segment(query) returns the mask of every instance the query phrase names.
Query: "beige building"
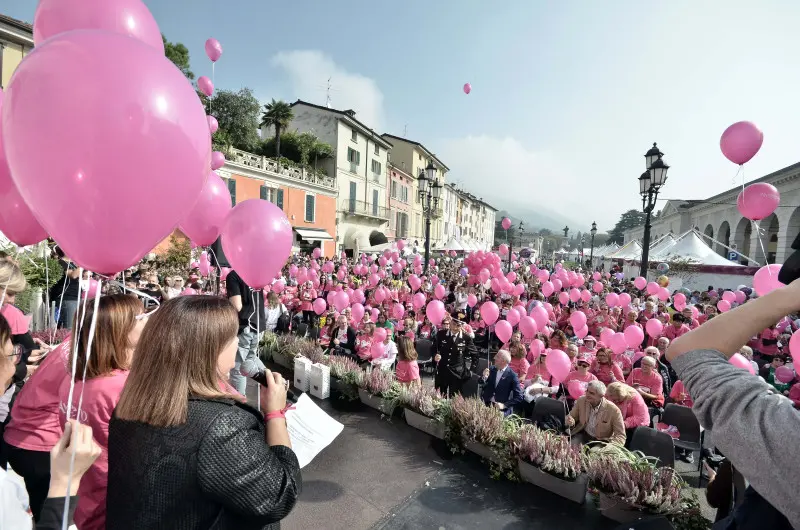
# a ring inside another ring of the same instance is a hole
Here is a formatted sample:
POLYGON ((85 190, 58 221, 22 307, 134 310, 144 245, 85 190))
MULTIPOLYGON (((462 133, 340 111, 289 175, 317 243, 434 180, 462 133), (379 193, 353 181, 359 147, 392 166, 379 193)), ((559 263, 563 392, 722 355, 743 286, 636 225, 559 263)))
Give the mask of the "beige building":
POLYGON ((31 52, 34 44, 33 37, 33 29, 31 25, 4 15, 0 13, 0 88, 5 89, 9 82, 14 71, 25 55, 31 52))
MULTIPOLYGON (((412 177, 409 203, 410 207, 408 233, 407 238, 412 244, 416 240, 420 247, 424 245, 425 235, 425 218, 422 202, 419 197, 418 176, 426 167, 430 161, 436 169, 436 177, 440 185, 444 185, 449 168, 421 143, 389 134, 383 134, 382 137, 392 145, 390 156, 392 165, 400 169, 412 177)), ((432 249, 444 243, 444 234, 442 216, 443 206, 441 198, 438 207, 431 219, 431 228, 430 235, 432 249)))

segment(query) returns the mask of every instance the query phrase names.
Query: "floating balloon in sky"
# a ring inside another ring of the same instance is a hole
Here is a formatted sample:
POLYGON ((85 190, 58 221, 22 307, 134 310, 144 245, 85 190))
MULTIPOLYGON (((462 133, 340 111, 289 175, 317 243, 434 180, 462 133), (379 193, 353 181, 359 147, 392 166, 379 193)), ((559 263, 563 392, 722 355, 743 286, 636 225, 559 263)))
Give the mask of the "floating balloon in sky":
POLYGON ((763 133, 753 122, 743 121, 730 125, 723 133, 720 140, 720 147, 724 156, 734 163, 741 165, 747 162, 753 158, 761 148, 763 141, 763 133))
POLYGON ((222 46, 218 40, 214 38, 209 38, 205 43, 205 50, 207 55, 212 62, 216 62, 221 56, 223 52, 222 46))
POLYGON ((744 217, 751 220, 761 220, 771 215, 776 209, 780 202, 780 195, 777 189, 773 185, 766 183, 756 183, 749 185, 740 192, 737 199, 737 208, 744 217))
POLYGON ((471 90, 471 84, 469 83, 465 83, 463 86, 463 90, 465 94, 470 94, 471 90))

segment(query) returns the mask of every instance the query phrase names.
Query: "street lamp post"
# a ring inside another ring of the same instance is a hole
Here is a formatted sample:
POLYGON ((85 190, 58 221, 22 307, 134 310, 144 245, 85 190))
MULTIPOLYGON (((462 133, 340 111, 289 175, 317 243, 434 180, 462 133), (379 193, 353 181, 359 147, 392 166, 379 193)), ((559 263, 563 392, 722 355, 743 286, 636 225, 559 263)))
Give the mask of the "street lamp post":
POLYGON ((431 216, 438 206, 442 185, 435 179, 436 173, 436 169, 430 160, 425 169, 420 171, 418 178, 419 184, 418 192, 422 205, 426 220, 425 233, 425 243, 424 274, 427 274, 430 257, 430 234, 431 216))
POLYGON ((590 267, 593 271, 594 268, 593 263, 593 252, 594 242, 595 236, 597 232, 597 227, 596 222, 593 222, 591 228, 590 232, 591 236, 590 251, 590 267))
POLYGON ((647 278, 651 224, 651 215, 656 203, 660 188, 665 184, 669 167, 662 159, 664 154, 658 148, 655 142, 652 148, 648 150, 645 155, 647 170, 639 177, 640 191, 642 198, 643 211, 646 215, 643 239, 643 243, 640 276, 647 278))

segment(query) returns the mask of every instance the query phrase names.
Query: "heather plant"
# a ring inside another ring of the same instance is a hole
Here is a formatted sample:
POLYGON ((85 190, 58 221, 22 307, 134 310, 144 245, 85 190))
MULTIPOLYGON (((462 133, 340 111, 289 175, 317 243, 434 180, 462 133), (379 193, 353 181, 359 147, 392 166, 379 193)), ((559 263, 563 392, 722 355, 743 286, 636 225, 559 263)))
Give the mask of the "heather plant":
POLYGON ((521 428, 513 443, 513 450, 521 459, 556 477, 571 481, 576 479, 583 472, 583 456, 580 448, 572 444, 568 438, 552 431, 544 431, 530 424, 521 428))
POLYGON ((398 400, 399 404, 418 413, 443 423, 449 418, 450 410, 450 401, 444 398, 439 391, 432 387, 421 385, 400 386, 398 400))
POLYGON ((306 339, 299 339, 296 343, 295 350, 298 355, 308 358, 313 363, 324 363, 326 357, 320 347, 314 341, 306 339))
POLYGON ((604 446, 587 446, 585 452, 585 465, 587 474, 593 485, 603 492, 619 498, 635 507, 655 514, 672 515, 683 512, 687 506, 682 494, 685 483, 673 468, 658 467, 653 459, 639 452, 632 452, 619 446, 609 444, 604 446))
POLYGON ((463 439, 480 443, 490 447, 503 440, 506 435, 503 413, 495 408, 488 406, 476 398, 465 398, 459 394, 451 399, 451 417, 453 425, 463 439))
POLYGON ((399 391, 393 388, 396 383, 393 372, 386 370, 369 368, 366 372, 361 382, 358 386, 373 395, 389 398, 398 396, 399 391))
POLYGON ((356 362, 352 359, 348 357, 337 355, 331 355, 328 359, 328 365, 330 368, 330 375, 345 382, 355 384, 353 373, 363 372, 356 362))

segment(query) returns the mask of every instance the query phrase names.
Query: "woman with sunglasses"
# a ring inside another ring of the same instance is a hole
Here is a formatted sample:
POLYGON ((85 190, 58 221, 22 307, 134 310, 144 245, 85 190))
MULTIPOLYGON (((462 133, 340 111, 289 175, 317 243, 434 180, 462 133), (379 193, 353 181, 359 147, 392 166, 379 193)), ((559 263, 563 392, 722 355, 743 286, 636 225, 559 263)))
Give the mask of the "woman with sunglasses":
POLYGON ((127 380, 134 350, 146 321, 143 305, 139 299, 128 295, 103 296, 99 301, 94 332, 90 351, 89 344, 92 329, 89 324, 94 317, 94 300, 87 301, 84 325, 79 327, 78 318, 73 334, 77 341, 77 355, 74 367, 70 357, 68 370, 76 372, 71 404, 68 408, 71 382, 68 377, 63 380, 59 389, 60 402, 64 404, 58 411, 63 426, 69 419, 77 418, 80 423, 90 425, 95 439, 102 449, 102 453, 84 477, 79 488, 80 500, 75 512, 75 524, 82 530, 98 530, 106 528, 106 489, 108 473, 108 432, 110 419, 127 380))

